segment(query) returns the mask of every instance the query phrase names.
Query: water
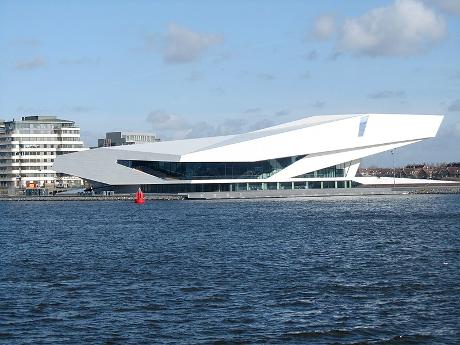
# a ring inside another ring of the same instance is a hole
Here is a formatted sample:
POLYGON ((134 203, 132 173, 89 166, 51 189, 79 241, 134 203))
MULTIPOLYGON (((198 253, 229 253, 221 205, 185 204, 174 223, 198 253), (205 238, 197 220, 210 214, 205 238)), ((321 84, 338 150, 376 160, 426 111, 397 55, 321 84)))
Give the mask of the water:
POLYGON ((220 201, 191 201, 149 202, 142 206, 126 202, 0 202, 0 343, 17 344, 61 343, 131 344, 174 343, 203 344, 263 343, 298 344, 460 344, 460 195, 426 196, 398 196, 220 201))

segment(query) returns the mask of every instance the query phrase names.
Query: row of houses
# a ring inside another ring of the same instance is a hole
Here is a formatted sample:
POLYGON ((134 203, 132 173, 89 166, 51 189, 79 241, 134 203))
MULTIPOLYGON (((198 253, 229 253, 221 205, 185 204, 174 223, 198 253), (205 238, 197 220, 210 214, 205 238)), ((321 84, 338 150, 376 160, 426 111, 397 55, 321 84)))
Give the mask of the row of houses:
POLYGON ((362 168, 358 169, 357 176, 361 176, 396 177, 409 178, 426 179, 449 180, 460 180, 460 162, 453 162, 449 163, 446 163, 434 165, 424 164, 411 164, 401 168, 380 168, 376 167, 362 168))

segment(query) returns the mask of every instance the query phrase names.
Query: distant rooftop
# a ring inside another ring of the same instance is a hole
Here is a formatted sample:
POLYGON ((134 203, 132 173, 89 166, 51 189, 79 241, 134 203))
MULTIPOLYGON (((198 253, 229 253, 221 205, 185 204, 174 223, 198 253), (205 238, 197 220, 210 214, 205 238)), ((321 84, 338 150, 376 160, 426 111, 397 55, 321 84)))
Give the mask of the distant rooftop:
POLYGON ((127 131, 114 131, 112 132, 106 132, 106 135, 114 134, 127 135, 136 135, 153 136, 157 136, 153 133, 145 132, 127 131))
POLYGON ((107 132, 105 138, 98 139, 98 147, 104 147, 119 146, 135 144, 150 143, 161 141, 156 135, 152 133, 143 132, 123 131, 116 131, 114 132, 107 132))
POLYGON ((58 122, 74 122, 67 120, 59 119, 55 116, 24 116, 23 118, 22 116, 22 121, 42 121, 47 122, 45 121, 58 122))

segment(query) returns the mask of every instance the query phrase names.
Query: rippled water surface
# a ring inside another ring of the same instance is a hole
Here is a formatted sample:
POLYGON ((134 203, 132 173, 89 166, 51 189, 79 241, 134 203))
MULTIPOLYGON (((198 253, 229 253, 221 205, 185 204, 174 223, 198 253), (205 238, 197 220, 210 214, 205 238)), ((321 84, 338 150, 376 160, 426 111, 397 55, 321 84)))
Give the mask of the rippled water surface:
POLYGON ((125 202, 0 202, 0 343, 82 343, 111 344, 201 343, 382 344, 460 344, 460 195, 426 196, 358 197, 222 201, 186 201, 152 202, 142 205, 125 202))

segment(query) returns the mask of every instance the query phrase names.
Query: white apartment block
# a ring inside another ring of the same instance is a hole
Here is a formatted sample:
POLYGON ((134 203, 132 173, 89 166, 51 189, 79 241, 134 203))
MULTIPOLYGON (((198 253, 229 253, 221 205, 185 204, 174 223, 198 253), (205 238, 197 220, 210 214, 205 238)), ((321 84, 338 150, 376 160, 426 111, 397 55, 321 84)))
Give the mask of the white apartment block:
POLYGON ((52 167, 57 156, 69 153, 87 150, 80 139, 80 128, 72 121, 59 119, 54 116, 28 116, 19 121, 0 121, 0 189, 4 189, 35 187, 46 187, 50 188, 79 186, 83 185, 83 181, 79 178, 56 172, 52 167))

